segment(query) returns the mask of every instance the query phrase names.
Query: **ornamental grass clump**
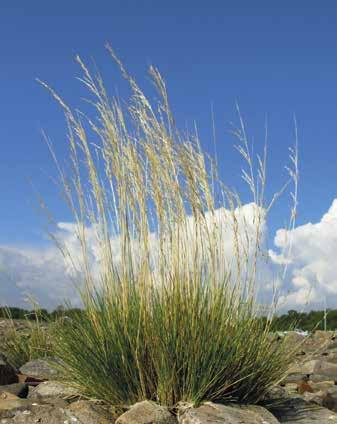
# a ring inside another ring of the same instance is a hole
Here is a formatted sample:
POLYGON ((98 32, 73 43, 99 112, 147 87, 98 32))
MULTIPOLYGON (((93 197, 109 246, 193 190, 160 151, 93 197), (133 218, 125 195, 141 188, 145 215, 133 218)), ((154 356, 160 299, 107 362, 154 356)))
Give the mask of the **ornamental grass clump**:
MULTIPOLYGON (((239 140, 238 149, 247 165, 244 177, 253 195, 252 203, 242 205, 237 194, 218 179, 214 162, 203 152, 197 136, 178 132, 169 106, 165 83, 157 70, 151 67, 150 73, 160 98, 158 105, 151 103, 108 46, 131 88, 131 99, 124 108, 118 100, 109 98, 100 76, 93 77, 81 59, 77 58, 83 72, 82 81, 90 93, 90 101, 97 116, 91 117, 71 110, 55 91, 46 86, 63 107, 67 121, 72 173, 67 173, 58 165, 65 196, 74 216, 78 246, 76 251, 61 246, 67 262, 74 268, 84 309, 61 322, 56 331, 55 355, 59 357, 64 379, 87 397, 103 400, 116 406, 124 406, 148 398, 172 407, 183 401, 196 405, 203 401, 259 402, 274 383, 282 379, 291 361, 290 353, 270 336, 270 319, 262 319, 259 292, 259 266, 262 262, 265 225, 268 209, 264 202, 265 174, 265 155, 258 159, 256 178, 243 123, 237 133, 239 140)), ((271 319, 274 310, 274 296, 268 310, 271 319)))

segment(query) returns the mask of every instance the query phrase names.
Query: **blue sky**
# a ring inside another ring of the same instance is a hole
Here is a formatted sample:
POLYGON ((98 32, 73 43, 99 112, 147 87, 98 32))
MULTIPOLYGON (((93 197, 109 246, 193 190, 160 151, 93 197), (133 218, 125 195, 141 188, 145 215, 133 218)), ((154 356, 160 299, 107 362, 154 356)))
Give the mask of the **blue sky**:
MULTIPOLYGON (((270 157, 268 169, 271 188, 277 189, 286 176, 283 166, 287 161, 288 147, 294 143, 293 115, 297 117, 299 133, 300 169, 301 173, 298 223, 318 222, 337 196, 336 171, 337 143, 337 0, 315 1, 311 0, 257 1, 232 0, 207 2, 198 0, 144 1, 64 1, 52 2, 38 1, 3 1, 0 6, 0 67, 1 119, 0 190, 2 204, 0 218, 0 246, 38 246, 44 243, 43 221, 34 207, 34 193, 29 182, 30 178, 49 204, 57 220, 63 221, 71 219, 47 176, 53 174, 51 158, 40 134, 43 128, 52 139, 61 160, 65 155, 65 128, 63 116, 58 106, 36 82, 37 77, 55 87, 71 105, 80 105, 80 97, 86 94, 75 78, 80 72, 73 58, 78 53, 88 63, 93 58, 103 74, 112 93, 125 93, 116 69, 104 48, 105 41, 109 41, 129 70, 145 89, 151 89, 146 71, 150 64, 156 65, 166 80, 174 113, 181 128, 191 127, 196 119, 204 148, 213 153, 211 132, 211 109, 213 104, 216 125, 218 158, 222 176, 231 184, 240 185, 238 154, 231 148, 235 140, 229 135, 230 121, 236 122, 235 101, 239 104, 255 146, 262 146, 265 120, 267 116, 270 137, 269 142, 270 157)), ((272 214, 271 228, 273 232, 284 223, 286 200, 272 214)))

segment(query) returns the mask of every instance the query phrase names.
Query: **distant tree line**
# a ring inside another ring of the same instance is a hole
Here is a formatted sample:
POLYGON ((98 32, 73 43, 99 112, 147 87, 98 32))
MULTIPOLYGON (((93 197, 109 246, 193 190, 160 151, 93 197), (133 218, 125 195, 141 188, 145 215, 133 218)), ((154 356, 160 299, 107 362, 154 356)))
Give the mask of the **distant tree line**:
MULTIPOLYGON (((295 310, 290 310, 285 314, 273 317, 272 328, 275 331, 285 331, 292 330, 296 328, 309 331, 316 330, 324 330, 324 316, 325 312, 321 311, 299 312, 295 310)), ((66 308, 63 306, 58 306, 54 311, 50 312, 45 309, 29 310, 16 307, 0 307, 0 318, 24 319, 33 320, 37 318, 41 320, 54 320, 57 318, 65 315, 70 316, 81 311, 79 308, 66 308)), ((326 330, 337 330, 337 309, 327 309, 326 314, 326 330)))
POLYGON ((275 331, 285 331, 290 330, 296 328, 307 331, 318 330, 324 330, 325 324, 326 323, 326 330, 337 330, 337 309, 328 309, 325 311, 321 311, 299 312, 295 310, 290 310, 285 314, 279 316, 275 316, 273 320, 272 326, 275 331), (324 318, 326 313, 326 320, 324 318))
POLYGON ((51 311, 51 312, 46 309, 36 309, 30 310, 17 307, 0 307, 0 319, 4 319, 8 318, 20 320, 24 320, 27 319, 32 321, 37 319, 37 318, 43 321, 54 320, 64 315, 71 316, 72 314, 80 312, 80 308, 66 308, 62 306, 58 306, 55 310, 51 311))

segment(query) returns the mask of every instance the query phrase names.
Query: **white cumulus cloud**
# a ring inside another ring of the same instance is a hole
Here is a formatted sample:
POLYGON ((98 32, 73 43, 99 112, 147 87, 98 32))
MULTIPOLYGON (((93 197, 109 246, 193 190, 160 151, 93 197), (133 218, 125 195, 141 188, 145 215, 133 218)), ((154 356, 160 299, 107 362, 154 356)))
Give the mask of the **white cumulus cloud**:
MULTIPOLYGON (((337 274, 336 270, 337 248, 337 199, 335 199, 332 204, 327 213, 323 215, 320 221, 316 223, 309 223, 298 226, 294 229, 289 231, 282 229, 278 230, 274 239, 275 247, 281 250, 284 249, 286 241, 292 239, 292 248, 286 260, 288 264, 288 276, 284 288, 284 292, 289 288, 289 294, 285 295, 280 299, 288 308, 293 307, 304 307, 307 305, 313 308, 323 308, 326 300, 328 307, 337 308, 337 274)), ((275 263, 286 263, 282 255, 271 251, 270 256, 275 263)))
POLYGON ((67 298, 73 299, 76 294, 68 274, 66 272, 62 255, 56 247, 41 248, 15 247, 0 246, 0 304, 6 304, 16 306, 27 307, 31 306, 30 301, 27 299, 31 296, 40 303, 42 307, 52 308, 61 303, 67 298))
MULTIPOLYGON (((60 222, 54 235, 58 242, 69 252, 69 256, 63 257, 57 246, 51 245, 39 248, 0 246, 0 303, 21 306, 26 306, 25 299, 30 295, 34 297, 42 307, 52 308, 69 298, 75 304, 78 297, 73 284, 76 273, 73 269, 80 270, 82 261, 81 251, 81 245, 77 236, 77 226, 73 223, 60 222)), ((218 243, 222 243, 222 250, 224 257, 223 269, 218 272, 223 273, 225 268, 233 264, 234 236, 232 218, 230 212, 222 208, 217 210, 213 218, 210 214, 205 215, 208 229, 215 224, 218 243)), ((256 236, 254 218, 258 212, 255 204, 251 203, 236 209, 235 214, 238 227, 246 230, 239 235, 243 244, 247 238, 253 240, 256 236)), ((95 227, 85 228, 87 245, 87 258, 93 276, 98 278, 100 267, 100 251, 95 227)), ((120 262, 120 238, 111 238, 111 246, 115 264, 120 262)), ((191 247, 195 244, 193 219, 189 217, 186 222, 189 241, 186 245, 191 247)), ((153 264, 157 263, 158 243, 155 233, 151 233, 150 238, 153 264)), ((263 212, 262 216, 261 231, 263 241, 265 238, 266 229, 263 212)), ((193 261, 193 249, 191 248, 185 255, 187 260, 193 261)), ((134 241, 133 250, 137 252, 137 242, 134 241)), ((250 245, 247 254, 254 248, 250 245)))
MULTIPOLYGON (((310 307, 322 308, 325 297, 329 307, 337 307, 337 276, 336 267, 337 245, 337 198, 328 211, 318 223, 301 225, 290 231, 279 229, 274 238, 274 249, 269 251, 269 265, 262 264, 260 275, 267 299, 272 292, 276 281, 281 291, 280 301, 282 309, 301 308, 309 303, 310 307), (277 281, 276 279, 285 263, 287 263, 288 271, 285 281, 277 281), (290 238, 292 242, 292 249, 289 256, 285 258, 281 253, 290 238)), ((29 306, 24 302, 28 295, 32 295, 43 307, 52 308, 69 298, 76 305, 78 298, 71 279, 71 268, 55 245, 38 248, 0 246, 0 303, 21 306, 29 306)), ((76 226, 71 223, 59 223, 56 235, 60 242, 65 245, 75 260, 80 263, 80 246, 76 233, 76 226)), ((94 229, 90 227, 87 231, 89 250, 89 260, 94 274, 98 275, 100 257, 94 229)), ((246 231, 253 234, 255 226, 252 221, 254 217, 254 203, 242 206, 237 212, 238 221, 246 220, 246 231)), ((218 239, 224 243, 223 250, 229 263, 233 255, 233 233, 227 228, 218 239)), ((118 239, 112 241, 113 254, 117 263, 120 255, 118 239)), ((220 208, 216 214, 217 226, 222 219, 228 219, 228 212, 220 208)), ((267 226, 264 220, 261 225, 262 241, 267 239, 267 226)), ((155 248, 156 242, 154 236, 150 241, 155 248)))

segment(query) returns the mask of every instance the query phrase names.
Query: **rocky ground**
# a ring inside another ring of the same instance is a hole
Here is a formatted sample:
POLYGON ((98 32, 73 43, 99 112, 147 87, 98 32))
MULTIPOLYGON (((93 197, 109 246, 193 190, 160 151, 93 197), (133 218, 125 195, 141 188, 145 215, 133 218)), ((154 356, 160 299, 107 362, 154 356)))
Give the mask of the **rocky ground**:
MULTIPOLYGON (((0 340, 2 340, 8 330, 10 323, 11 322, 9 320, 0 318, 0 340)), ((28 328, 27 321, 25 320, 13 320, 11 323, 12 324, 14 325, 15 329, 20 330, 24 330, 28 328)))
POLYGON ((199 424, 207 423, 260 424, 294 423, 302 424, 317 423, 337 423, 337 333, 318 331, 306 338, 296 333, 289 333, 285 336, 290 348, 301 342, 301 346, 289 375, 281 384, 271 390, 268 400, 264 406, 232 406, 216 404, 208 402, 197 408, 192 408, 182 404, 174 416, 166 407, 147 401, 134 405, 122 415, 117 416, 112 409, 101 403, 80 399, 75 390, 57 381, 56 371, 44 360, 31 361, 17 370, 9 363, 4 355, 0 354, 0 424, 38 423, 45 424, 106 424, 110 423, 123 424, 199 424))

